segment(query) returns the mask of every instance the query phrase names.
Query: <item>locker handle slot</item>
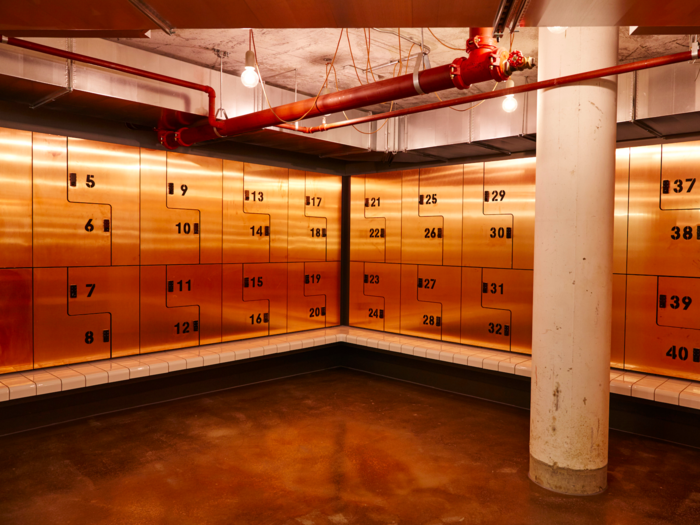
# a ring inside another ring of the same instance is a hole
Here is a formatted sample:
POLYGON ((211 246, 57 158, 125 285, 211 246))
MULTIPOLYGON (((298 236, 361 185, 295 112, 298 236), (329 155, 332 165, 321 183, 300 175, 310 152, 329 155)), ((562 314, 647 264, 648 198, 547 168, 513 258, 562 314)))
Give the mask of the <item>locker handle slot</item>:
POLYGON ((482 283, 482 293, 488 293, 488 283, 482 283))
POLYGON ((270 236, 270 226, 265 226, 264 235, 266 236, 270 236))
POLYGON ((77 183, 77 174, 75 173, 70 173, 69 176, 69 183, 71 187, 76 187, 77 183))
POLYGON ((381 228, 380 232, 380 236, 381 238, 385 238, 385 229, 383 228, 381 228))
POLYGON ((423 278, 418 278, 418 288, 423 288, 423 278))
POLYGON ((77 285, 70 285, 69 290, 69 294, 70 298, 77 298, 77 285))
POLYGON ((249 190, 245 190, 245 201, 249 201, 250 199, 250 197, 249 190))
POLYGON ((381 309, 379 311, 379 318, 382 319, 384 318, 384 311, 385 310, 381 309))
POLYGON ((103 228, 105 233, 111 232, 110 231, 110 220, 108 219, 104 219, 103 222, 103 228))
POLYGON ((199 330, 199 322, 200 321, 197 320, 193 321, 193 330, 194 332, 198 332, 199 330))
POLYGON ((484 202, 489 202, 489 191, 484 191, 484 202))
POLYGON ((506 238, 511 239, 512 237, 512 229, 511 227, 507 227, 506 230, 506 238))
POLYGON ((663 180, 662 190, 663 194, 669 194, 670 190, 670 180, 663 180))
POLYGON ((438 316, 436 318, 436 326, 441 326, 441 318, 442 317, 438 316))
POLYGON ((307 274, 304 279, 305 280, 305 284, 310 284, 310 276, 307 274))
POLYGON ((326 315, 326 307, 321 307, 321 315, 324 316, 326 315))
POLYGON ((174 183, 168 183, 168 194, 173 195, 174 193, 174 183))
POLYGON ((167 285, 167 289, 169 293, 172 293, 174 290, 174 281, 170 280, 172 281, 168 281, 167 285))
POLYGON ((110 330, 103 330, 103 342, 106 343, 110 342, 110 330))
POLYGON ((246 277, 244 279, 244 288, 248 288, 249 286, 249 279, 250 278, 246 277))
POLYGON ((419 205, 423 205, 424 203, 424 195, 419 195, 419 205))
POLYGON ((442 238, 442 228, 438 228, 437 231, 437 236, 438 238, 442 238))
POLYGON ((193 228, 194 226, 194 235, 198 235, 199 233, 199 225, 198 223, 194 223, 193 228))
POLYGON ((326 228, 322 228, 322 237, 327 237, 327 230, 326 228))
POLYGON ((263 319, 264 323, 269 323, 269 313, 264 313, 263 319))
POLYGON ((660 296, 659 294, 659 308, 666 308, 667 300, 667 298, 665 294, 661 294, 660 296))
POLYGON ((509 336, 510 334, 510 329, 509 325, 505 325, 504 328, 504 336, 509 336))
POLYGON ((369 198, 365 198, 365 207, 369 207, 369 198))
POLYGON ((306 206, 310 206, 311 202, 310 196, 306 196, 306 206))

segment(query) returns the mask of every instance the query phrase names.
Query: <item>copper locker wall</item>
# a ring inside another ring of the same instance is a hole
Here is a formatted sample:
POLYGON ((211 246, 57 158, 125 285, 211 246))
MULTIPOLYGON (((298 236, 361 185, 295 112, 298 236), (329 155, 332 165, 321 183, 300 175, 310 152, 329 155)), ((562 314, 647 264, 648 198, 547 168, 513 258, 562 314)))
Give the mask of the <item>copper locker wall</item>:
POLYGON ((0 373, 124 356, 335 325, 340 322, 341 177, 247 164, 225 160, 0 128, 0 373), (295 266, 287 267, 290 252, 295 266))

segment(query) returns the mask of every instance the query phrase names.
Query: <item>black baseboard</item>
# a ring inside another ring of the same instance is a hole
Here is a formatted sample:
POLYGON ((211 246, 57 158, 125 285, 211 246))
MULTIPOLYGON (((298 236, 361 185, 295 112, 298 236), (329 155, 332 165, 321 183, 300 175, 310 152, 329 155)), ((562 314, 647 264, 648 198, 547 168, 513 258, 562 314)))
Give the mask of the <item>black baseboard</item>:
MULTIPOLYGON (((0 403, 0 436, 34 429, 73 420, 126 409, 302 374, 342 367, 526 409, 530 406, 530 378, 458 365, 344 343, 335 344, 249 359, 155 376, 0 403)), ((610 428, 692 447, 700 448, 700 411, 692 409, 613 394, 610 406, 610 428)))

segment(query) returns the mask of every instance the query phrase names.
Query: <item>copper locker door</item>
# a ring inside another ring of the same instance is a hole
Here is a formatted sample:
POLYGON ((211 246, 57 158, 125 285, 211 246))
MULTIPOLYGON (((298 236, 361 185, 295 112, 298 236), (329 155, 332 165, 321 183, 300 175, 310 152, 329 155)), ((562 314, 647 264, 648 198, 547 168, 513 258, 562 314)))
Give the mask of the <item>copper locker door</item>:
POLYGON ((167 161, 165 152, 141 149, 141 265, 196 264, 200 263, 200 212, 193 210, 172 209, 168 207, 167 161))
POLYGON ((203 264, 201 265, 168 265, 167 270, 167 303, 168 308, 187 306, 196 306, 199 310, 199 344, 209 344, 222 342, 222 267, 218 264, 203 264))
POLYGON ((658 279, 657 324, 661 326, 685 328, 700 330, 700 278, 660 277, 658 279))
POLYGON ((141 353, 196 346, 200 344, 199 333, 199 306, 168 307, 167 300, 167 277, 166 266, 140 266, 140 349, 141 353))
POLYGON ((105 204, 86 204, 69 202, 69 189, 72 181, 67 170, 68 159, 66 138, 35 133, 33 145, 33 262, 35 267, 78 266, 108 266, 112 264, 111 235, 112 237, 110 205, 105 204))
POLYGON ((443 260, 443 239, 445 227, 443 216, 421 216, 432 212, 423 209, 438 206, 432 202, 441 202, 442 194, 420 194, 420 179, 418 170, 405 171, 402 184, 402 205, 401 238, 402 256, 401 263, 406 264, 426 264, 441 265, 443 260))
MULTIPOLYGON (((534 256, 535 175, 535 157, 525 159, 511 160, 486 163, 484 173, 484 216, 504 215, 512 217, 512 230, 509 232, 506 226, 505 238, 512 236, 512 269, 532 269, 534 256)), ((502 239, 500 226, 489 228, 489 238, 502 239)))
MULTIPOLYGON (((224 264, 222 277, 223 283, 222 296, 223 300, 222 315, 222 341, 230 341, 269 335, 269 303, 268 299, 258 300, 250 300, 244 301, 243 294, 244 287, 243 264, 224 264)), ((256 278, 255 283, 248 282, 250 287, 254 283, 256 287, 263 282, 258 282, 256 278)))
POLYGON ((506 236, 507 230, 513 226, 512 216, 507 215, 493 215, 485 216, 484 211, 485 198, 484 173, 484 163, 464 165, 462 248, 462 261, 463 266, 511 268, 512 264, 512 239, 506 236), (499 236, 500 231, 504 233, 499 236))
POLYGON ((418 274, 418 265, 401 264, 401 319, 400 334, 428 338, 438 340, 442 340, 442 304, 438 302, 419 301, 418 274))
MULTIPOLYGON (((482 291, 482 307, 487 308, 500 309, 510 311, 510 350, 515 352, 531 354, 532 330, 533 278, 533 271, 526 270, 490 269, 486 268, 483 270, 482 291)), ((500 333, 497 324, 494 329, 496 335, 500 333)), ((505 325, 502 332, 507 338, 505 325)))
POLYGON ((312 206, 321 206, 325 204, 323 197, 314 197, 313 202, 306 192, 306 173, 295 170, 289 170, 288 219, 288 258, 290 262, 311 261, 326 261, 328 227, 326 217, 313 217, 307 214, 307 210, 312 206))
POLYGON ((475 346, 510 351, 510 333, 511 315, 509 310, 486 308, 482 307, 484 293, 483 288, 483 268, 462 268, 461 333, 461 343, 475 346), (505 326, 508 326, 508 334, 505 333, 505 326))
POLYGON ((613 291, 612 314, 611 358, 611 367, 624 368, 625 338, 626 295, 626 288, 627 276, 622 274, 613 274, 613 291))
POLYGON ((34 368, 33 367, 32 269, 2 269, 0 273, 0 373, 6 373, 34 368))
POLYGON ((364 315, 375 319, 383 317, 384 330, 388 332, 400 333, 401 327, 401 269, 402 265, 396 264, 372 263, 364 263, 363 290, 365 296, 384 298, 383 312, 371 311, 370 306, 365 310, 364 315))
POLYGON ((305 295, 305 282, 307 277, 316 281, 317 277, 321 280, 320 274, 305 274, 305 263, 288 263, 288 305, 287 328, 288 332, 295 332, 305 330, 322 328, 326 327, 326 295, 305 295))
POLYGON ((342 192, 342 177, 318 173, 306 172, 305 215, 312 217, 325 217, 327 227, 326 250, 326 261, 340 261, 341 245, 342 192))
MULTIPOLYGON (((261 263, 257 264, 243 264, 243 301, 267 300, 269 305, 269 317, 261 321, 269 326, 269 335, 276 335, 286 333, 287 329, 288 299, 287 288, 287 263, 261 263)), ((260 324, 257 317, 248 319, 253 324, 260 324)))
POLYGON ((111 265, 139 265, 139 188, 140 164, 139 149, 135 147, 68 138, 68 170, 69 174, 68 199, 71 203, 105 204, 110 207, 111 223, 94 224, 93 233, 100 231, 109 231, 111 235, 111 265))
POLYGON ((34 368, 41 368, 102 359, 111 358, 111 338, 110 313, 79 315, 70 315, 68 306, 70 292, 68 284, 68 268, 35 268, 33 273, 34 289, 34 368))
MULTIPOLYGON (((660 277, 652 276, 627 275, 627 303, 625 341, 625 369, 697 380, 700 379, 700 330, 696 329, 665 326, 660 326, 657 321, 661 309, 659 304, 661 285, 667 293, 673 291, 677 283, 660 283, 660 277)), ((666 322, 681 321, 680 315, 688 314, 682 319, 689 319, 692 326, 695 317, 688 316, 690 311, 696 305, 692 303, 690 309, 683 313, 677 312, 672 320, 664 318, 666 322)), ((676 303, 671 297, 666 296, 666 310, 676 303)), ((680 309, 684 308, 682 298, 679 298, 680 309)))
POLYGON ((32 132, 0 128, 0 194, 0 267, 32 267, 32 132))
POLYGON ((420 217, 435 216, 442 217, 443 224, 442 245, 443 249, 441 265, 452 266, 461 266, 462 256, 462 244, 463 198, 462 191, 463 187, 464 165, 457 165, 448 167, 426 168, 420 170, 419 198, 423 204, 419 206, 419 213, 420 217))
POLYGON ((680 177, 683 182, 683 192, 676 195, 672 192, 679 187, 662 170, 662 153, 661 146, 631 148, 630 157, 629 227, 628 254, 628 274, 667 275, 689 277, 700 277, 700 209, 673 209, 673 206, 695 205, 695 191, 700 192, 700 187, 696 186, 689 193, 690 183, 686 183, 679 167, 671 171, 672 177, 680 177), (663 183, 664 179, 669 182, 668 188, 664 188, 663 183), (662 202, 669 209, 661 209, 662 202))
POLYGON ((365 200, 365 175, 350 177, 350 213, 351 217, 350 236, 350 260, 355 261, 384 261, 385 254, 386 222, 384 218, 365 218, 365 205, 378 206, 377 201, 365 200), (384 230, 384 238, 379 234, 384 230))
POLYGON ((224 173, 223 198, 224 202, 223 217, 223 257, 225 263, 264 262, 270 262, 270 218, 268 214, 258 213, 247 213, 244 209, 245 196, 243 185, 243 163, 225 160, 223 164, 224 173))
POLYGON ((340 262, 308 262, 304 264, 305 280, 304 294, 308 296, 324 295, 326 308, 325 322, 327 327, 340 325, 340 262))
POLYGON ((365 268, 365 262, 350 262, 349 289, 349 325, 354 327, 371 329, 380 331, 384 331, 385 317, 385 301, 384 297, 371 296, 365 295, 364 290, 365 268))
POLYGON ((199 211, 199 221, 198 232, 200 243, 200 264, 222 263, 222 232, 223 166, 223 160, 213 158, 167 152, 167 207, 173 209, 186 209, 199 211))
MULTIPOLYGON (((244 210, 247 213, 263 214, 269 217, 269 232, 264 232, 265 236, 269 236, 269 263, 287 262, 288 258, 287 250, 288 234, 288 169, 245 163, 243 172, 244 210)), ((259 234, 256 229, 255 234, 259 234)))
MULTIPOLYGON (((430 266, 420 265, 418 269, 418 301, 437 303, 442 304, 441 327, 442 340, 451 342, 460 343, 461 323, 461 279, 462 269, 458 267, 436 266, 430 266)), ((402 293, 402 305, 404 297, 402 293)))
POLYGON ((629 148, 617 149, 616 152, 614 220, 614 240, 613 263, 613 272, 616 274, 626 274, 627 270, 627 243, 628 221, 629 181, 629 148))
POLYGON ((120 266, 118 267, 81 267, 68 269, 68 314, 73 315, 84 315, 102 313, 109 313, 111 318, 111 357, 119 357, 139 353, 139 266, 120 266))
POLYGON ((695 141, 679 144, 663 144, 662 149, 662 178, 661 185, 662 189, 660 205, 661 210, 700 210, 700 141, 695 141))

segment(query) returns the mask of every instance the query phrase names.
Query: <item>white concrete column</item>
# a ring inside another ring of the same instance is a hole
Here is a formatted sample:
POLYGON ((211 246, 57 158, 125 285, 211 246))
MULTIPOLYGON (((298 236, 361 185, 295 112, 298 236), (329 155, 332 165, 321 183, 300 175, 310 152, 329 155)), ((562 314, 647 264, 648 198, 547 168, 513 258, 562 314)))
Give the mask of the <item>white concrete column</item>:
MULTIPOLYGON (((534 269, 533 350, 530 449, 530 479, 549 490, 572 494, 596 494, 607 487, 610 348, 611 340, 614 184, 616 135, 616 78, 605 78, 538 92, 537 123, 537 162, 534 269)), ((539 28, 538 80, 542 80, 615 65, 618 59, 618 29, 614 27, 598 28, 570 28, 559 34, 539 28)))

